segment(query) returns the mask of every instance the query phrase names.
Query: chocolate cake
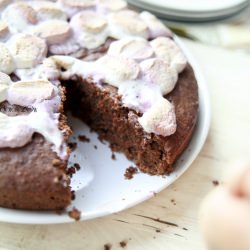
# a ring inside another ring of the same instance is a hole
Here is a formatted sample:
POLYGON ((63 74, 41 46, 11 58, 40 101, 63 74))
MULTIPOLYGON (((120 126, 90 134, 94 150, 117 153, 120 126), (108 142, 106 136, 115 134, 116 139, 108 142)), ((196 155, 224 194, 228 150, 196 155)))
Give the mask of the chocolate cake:
POLYGON ((65 208, 71 203, 72 195, 70 184, 70 175, 67 169, 68 160, 71 152, 67 145, 68 139, 72 131, 68 125, 65 109, 69 110, 98 133, 101 139, 109 142, 112 150, 122 152, 143 172, 154 175, 168 174, 173 171, 175 161, 189 143, 197 120, 198 106, 198 88, 193 70, 182 51, 175 42, 172 33, 154 16, 147 12, 138 13, 128 9, 124 0, 84 0, 70 1, 66 0, 50 1, 7 1, 0 1, 0 50, 0 206, 9 208, 43 210, 56 210, 65 208))

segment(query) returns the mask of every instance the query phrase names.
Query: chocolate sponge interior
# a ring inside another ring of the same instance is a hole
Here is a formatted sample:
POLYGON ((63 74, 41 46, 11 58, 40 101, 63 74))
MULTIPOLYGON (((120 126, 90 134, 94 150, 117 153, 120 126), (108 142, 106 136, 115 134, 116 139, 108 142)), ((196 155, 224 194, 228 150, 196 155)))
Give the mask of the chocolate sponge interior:
POLYGON ((66 108, 71 110, 72 114, 86 123, 95 131, 99 134, 100 139, 105 140, 109 142, 112 150, 122 152, 131 160, 135 162, 141 171, 151 174, 161 174, 173 172, 173 163, 187 145, 189 141, 196 123, 198 106, 198 94, 197 85, 193 70, 189 64, 186 69, 180 74, 178 82, 174 90, 166 97, 174 104, 177 118, 177 130, 174 135, 167 137, 146 133, 142 128, 138 122, 138 118, 141 115, 130 109, 123 106, 117 92, 116 88, 108 84, 104 84, 100 87, 93 83, 91 79, 83 79, 79 78, 74 81, 62 82, 66 86, 67 94, 66 108))

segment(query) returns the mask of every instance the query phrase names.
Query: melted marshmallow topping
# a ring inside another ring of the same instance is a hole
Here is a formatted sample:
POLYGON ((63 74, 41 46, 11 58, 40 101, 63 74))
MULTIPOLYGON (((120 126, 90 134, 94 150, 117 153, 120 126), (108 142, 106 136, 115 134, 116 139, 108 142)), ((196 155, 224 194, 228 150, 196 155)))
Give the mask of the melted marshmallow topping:
POLYGON ((66 0, 50 1, 22 1, 14 2, 5 0, 0 2, 0 102, 6 101, 13 105, 18 105, 24 107, 31 107, 37 112, 32 112, 18 116, 9 116, 0 112, 0 148, 9 147, 13 148, 25 145, 31 140, 34 133, 40 133, 53 145, 53 149, 62 159, 66 159, 66 146, 63 140, 63 131, 59 131, 59 107, 61 102, 60 83, 59 79, 70 79, 74 74, 85 78, 90 76, 99 88, 105 83, 115 86, 118 90, 123 105, 134 110, 140 114, 138 121, 146 132, 166 136, 173 134, 176 129, 176 119, 173 105, 163 96, 172 91, 178 79, 178 74, 186 67, 186 59, 182 52, 172 39, 172 33, 154 16, 147 12, 138 13, 126 8, 127 4, 122 0, 84 0, 70 1, 66 0), (110 46, 107 54, 94 61, 90 62, 79 60, 67 55, 80 53, 84 49, 94 50, 104 44, 108 38, 117 39, 110 46), (20 80, 13 82, 8 75, 14 73, 20 80), (48 53, 56 56, 47 57, 48 53))

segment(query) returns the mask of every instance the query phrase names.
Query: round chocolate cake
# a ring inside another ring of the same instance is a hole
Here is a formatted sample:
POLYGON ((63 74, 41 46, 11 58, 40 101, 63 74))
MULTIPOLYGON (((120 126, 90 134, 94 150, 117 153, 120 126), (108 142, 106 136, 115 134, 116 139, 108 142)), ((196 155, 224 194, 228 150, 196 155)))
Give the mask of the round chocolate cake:
POLYGON ((123 0, 96 0, 20 1, 2 0, 0 4, 0 129, 0 206, 10 208, 44 210, 54 210, 66 208, 71 202, 73 194, 70 185, 70 176, 67 166, 71 152, 67 145, 68 139, 72 132, 68 124, 65 110, 69 109, 72 113, 86 123, 99 134, 100 138, 109 142, 112 150, 124 153, 128 159, 133 160, 139 169, 143 172, 154 175, 168 174, 174 170, 174 163, 189 143, 197 120, 198 110, 198 89, 194 73, 184 54, 174 40, 171 32, 154 16, 148 12, 138 13, 129 9, 123 0))

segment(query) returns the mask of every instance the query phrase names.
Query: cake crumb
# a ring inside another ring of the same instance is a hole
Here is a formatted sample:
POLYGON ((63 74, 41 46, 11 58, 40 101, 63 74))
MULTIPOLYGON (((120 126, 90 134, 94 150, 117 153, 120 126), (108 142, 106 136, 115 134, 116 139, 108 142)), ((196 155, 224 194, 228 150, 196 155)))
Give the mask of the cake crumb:
POLYGON ((171 199, 172 204, 175 205, 176 205, 176 203, 174 199, 171 199))
POLYGON ((81 212, 74 207, 73 208, 72 210, 68 212, 69 217, 72 217, 70 218, 77 220, 75 221, 79 221, 81 217, 81 212))
POLYGON ((125 179, 131 180, 129 179, 132 179, 134 175, 134 174, 138 173, 138 169, 136 167, 130 166, 126 169, 125 175, 124 173, 125 179))
POLYGON ((56 212, 55 213, 58 215, 62 215, 64 211, 65 210, 59 209, 54 211, 56 212))
POLYGON ((79 135, 78 137, 79 141, 89 143, 90 141, 90 140, 87 136, 83 135, 79 135))
POLYGON ((68 145, 71 151, 71 152, 75 151, 77 147, 77 143, 75 142, 69 142, 68 145))
POLYGON ((153 191, 152 192, 154 197, 158 196, 157 195, 157 193, 153 191))
POLYGON ((80 166, 78 163, 74 163, 74 165, 68 168, 67 171, 67 176, 68 174, 71 178, 76 172, 77 171, 79 171, 81 167, 80 166))
POLYGON ((71 177, 76 173, 76 171, 74 167, 75 166, 72 166, 68 168, 67 171, 67 175, 71 177))
POLYGON ((110 250, 112 246, 110 243, 108 243, 104 245, 104 250, 110 250))
POLYGON ((76 196, 75 195, 75 191, 73 191, 75 190, 71 191, 71 200, 75 200, 76 196))
POLYGON ((81 168, 81 167, 79 163, 75 163, 74 166, 74 167, 78 172, 81 168))
POLYGON ((116 157, 114 153, 112 153, 111 158, 112 160, 116 160, 116 157))
POLYGON ((214 186, 218 186, 219 185, 219 181, 217 180, 213 180, 212 182, 214 186))
POLYGON ((121 248, 125 248, 127 246, 127 242, 125 241, 121 241, 120 244, 121 248))

